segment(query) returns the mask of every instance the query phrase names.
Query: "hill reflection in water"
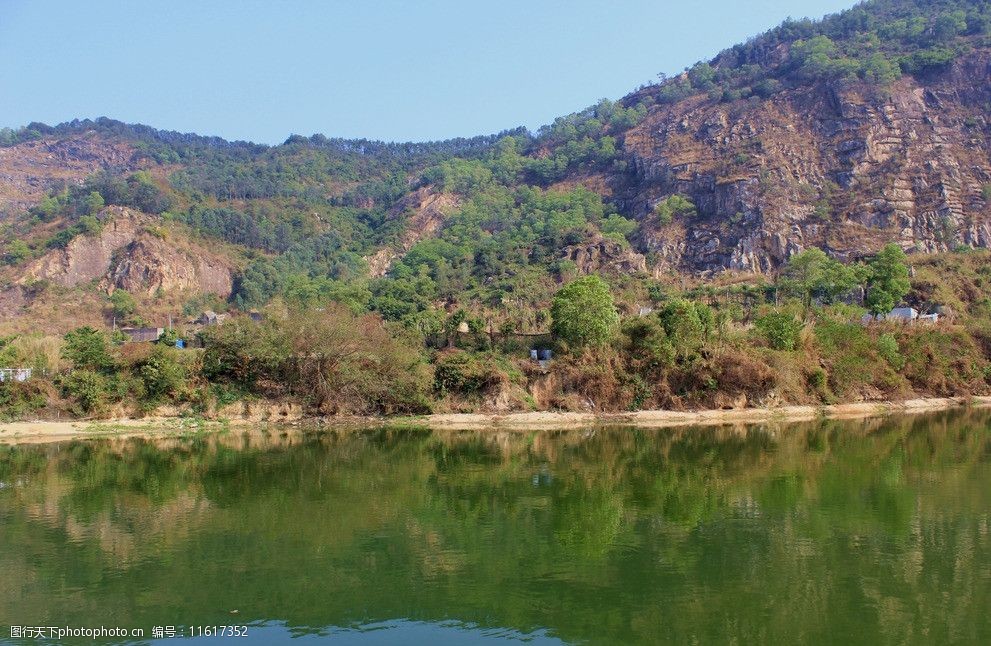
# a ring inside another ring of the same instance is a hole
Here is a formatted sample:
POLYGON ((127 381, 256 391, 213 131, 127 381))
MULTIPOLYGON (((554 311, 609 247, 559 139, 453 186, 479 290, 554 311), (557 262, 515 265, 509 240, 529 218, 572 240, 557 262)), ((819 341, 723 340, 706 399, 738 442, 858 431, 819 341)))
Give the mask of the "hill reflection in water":
POLYGON ((280 641, 290 636, 360 643, 497 641, 643 643, 656 641, 906 643, 991 641, 991 413, 959 411, 927 416, 775 426, 644 430, 617 428, 543 432, 436 432, 417 430, 258 432, 163 440, 107 440, 0 449, 0 618, 21 625, 115 625, 133 627, 252 624, 256 640, 280 641))

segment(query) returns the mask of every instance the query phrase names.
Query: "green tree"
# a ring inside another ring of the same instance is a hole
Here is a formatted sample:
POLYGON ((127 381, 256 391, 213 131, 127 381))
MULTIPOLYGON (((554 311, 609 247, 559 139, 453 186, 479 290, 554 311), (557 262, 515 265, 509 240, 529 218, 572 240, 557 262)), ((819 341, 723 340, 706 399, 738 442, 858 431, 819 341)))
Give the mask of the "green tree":
POLYGON ((601 229, 603 233, 619 240, 625 240, 637 227, 637 223, 633 221, 616 214, 612 214, 602 222, 601 229))
POLYGON ((113 313, 122 320, 133 315, 136 310, 136 301, 130 293, 121 289, 117 289, 110 295, 109 299, 113 313))
POLYGON ((874 53, 863 64, 863 74, 865 79, 878 85, 887 85, 901 77, 901 69, 897 63, 891 60, 881 53, 874 53))
POLYGON ((103 333, 88 326, 84 326, 71 331, 64 336, 65 344, 62 355, 71 361, 74 368, 79 369, 106 370, 113 366, 113 360, 109 352, 107 336, 103 333))
POLYGON ((49 195, 45 195, 42 199, 39 204, 32 208, 32 212, 42 219, 47 221, 52 219, 58 214, 62 207, 57 197, 49 195))
POLYGON ((657 203, 654 210, 655 214, 662 225, 672 223, 674 216, 681 216, 692 217, 696 215, 697 211, 695 204, 689 199, 679 194, 675 194, 668 197, 657 203))
POLYGON ((553 333, 571 346, 578 347, 603 344, 611 338, 619 321, 618 315, 608 286, 599 276, 586 276, 575 280, 560 289, 553 299, 551 310, 553 333))
POLYGON ((157 345, 149 356, 137 366, 137 375, 142 385, 143 399, 149 403, 156 403, 171 398, 177 397, 184 389, 187 375, 184 367, 177 359, 177 350, 163 345, 157 345))
POLYGON ((103 196, 97 191, 91 191, 84 200, 83 204, 86 215, 94 215, 104 208, 105 204, 103 196))
POLYGON ((688 76, 693 87, 700 90, 707 90, 713 87, 716 75, 715 69, 705 62, 699 62, 688 70, 688 76))
POLYGON ((831 258, 819 248, 814 247, 793 255, 782 271, 779 283, 783 290, 800 296, 805 307, 810 307, 814 298, 819 298, 828 303, 857 285, 857 277, 853 269, 831 258))
POLYGON ((941 14, 936 20, 933 29, 933 36, 938 40, 943 41, 947 41, 964 32, 967 28, 967 15, 963 10, 958 10, 941 14))
POLYGON ((108 381, 106 376, 100 372, 86 368, 74 370, 63 380, 64 393, 75 400, 81 412, 88 413, 97 412, 103 408, 109 399, 110 390, 108 381))
POLYGON ((669 366, 673 363, 675 354, 674 348, 668 338, 664 327, 658 318, 653 316, 632 317, 624 321, 621 329, 624 341, 624 353, 634 368, 641 372, 658 369, 669 366))
POLYGON ((906 362, 905 358, 901 353, 897 340, 890 332, 882 335, 878 338, 877 344, 879 353, 895 370, 900 370, 904 367, 906 362))
POLYGON ((755 326, 757 330, 773 349, 790 351, 795 349, 803 325, 793 315, 783 312, 771 312, 755 319, 755 326))
POLYGON ((898 305, 911 288, 908 268, 906 264, 906 254, 897 244, 889 243, 881 250, 869 264, 870 275, 866 303, 869 310, 874 315, 886 313, 898 305))
POLYGON ((696 356, 700 351, 703 344, 712 330, 714 319, 711 308, 701 303, 683 299, 676 299, 667 303, 658 313, 667 335, 675 349, 678 357, 682 359, 689 359, 696 356))

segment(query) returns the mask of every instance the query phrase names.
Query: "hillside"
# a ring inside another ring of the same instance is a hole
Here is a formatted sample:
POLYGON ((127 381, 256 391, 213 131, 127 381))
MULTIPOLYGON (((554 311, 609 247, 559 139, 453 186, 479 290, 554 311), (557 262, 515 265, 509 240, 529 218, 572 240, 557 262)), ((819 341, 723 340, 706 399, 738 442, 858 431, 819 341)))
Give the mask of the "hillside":
POLYGON ((908 252, 931 253, 991 244, 991 56, 988 3, 974 0, 875 0, 819 21, 791 21, 661 82, 561 119, 535 134, 519 129, 491 136, 422 144, 397 144, 294 136, 274 147, 155 130, 100 118, 50 127, 40 123, 0 133, 0 229, 5 267, 0 275, 0 329, 24 329, 39 323, 67 329, 50 304, 71 301, 85 321, 110 320, 109 292, 123 288, 137 298, 141 317, 150 322, 207 304, 245 309, 263 306, 275 297, 302 304, 336 301, 431 331, 459 307, 525 332, 547 329, 541 310, 559 284, 583 273, 601 273, 618 289, 621 307, 634 308, 667 289, 728 272, 758 284, 800 250, 818 246, 844 262, 865 258, 892 240, 908 252))

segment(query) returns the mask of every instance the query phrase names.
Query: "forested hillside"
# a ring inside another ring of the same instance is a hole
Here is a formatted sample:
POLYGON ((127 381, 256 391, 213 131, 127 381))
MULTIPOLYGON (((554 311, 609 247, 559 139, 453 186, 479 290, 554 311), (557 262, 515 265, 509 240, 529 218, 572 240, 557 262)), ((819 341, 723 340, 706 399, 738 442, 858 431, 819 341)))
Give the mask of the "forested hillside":
MULTIPOLYGON (((785 316, 808 321, 808 308, 838 303, 874 309, 867 299, 881 282, 869 269, 887 243, 909 254, 909 265, 929 262, 913 254, 964 254, 991 244, 991 5, 979 0, 873 0, 821 20, 792 20, 678 74, 559 119, 535 133, 519 128, 494 135, 427 143, 390 143, 292 135, 281 145, 269 146, 163 131, 104 118, 0 130, 0 331, 12 335, 42 329, 57 336, 86 323, 94 329, 189 320, 204 310, 332 310, 381 319, 416 346, 465 333, 490 350, 496 338, 551 333, 551 299, 564 285, 589 274, 604 278, 620 315, 669 311, 662 326, 630 333, 631 348, 655 335, 678 337, 675 312, 696 302, 715 311, 694 312, 701 344, 729 320, 749 330, 768 308, 795 297, 803 307, 785 316), (813 289, 791 289, 786 278, 814 256, 814 272, 835 272, 813 289)), ((658 365, 619 368, 632 374, 611 406, 703 400, 690 356, 661 352, 658 365), (684 361, 682 383, 661 394, 652 369, 684 361)), ((950 289, 939 285, 904 291, 895 299, 927 310, 944 304, 950 289)), ((983 273, 972 292, 951 298, 960 315, 983 317, 983 273)), ((799 346, 789 333, 782 352, 799 346)), ((970 257, 947 262, 970 268, 970 257)), ((836 316, 853 320, 863 309, 836 316)))

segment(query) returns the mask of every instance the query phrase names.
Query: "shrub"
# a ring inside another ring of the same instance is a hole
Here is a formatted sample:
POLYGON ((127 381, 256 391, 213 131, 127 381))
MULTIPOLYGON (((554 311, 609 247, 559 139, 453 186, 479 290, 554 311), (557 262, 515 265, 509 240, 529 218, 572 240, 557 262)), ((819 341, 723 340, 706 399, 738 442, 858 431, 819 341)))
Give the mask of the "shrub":
POLYGON ((890 366, 896 370, 901 370, 905 364, 905 359, 899 351, 898 343, 894 335, 889 333, 885 333, 880 336, 877 343, 879 355, 886 360, 890 366))
POLYGON ((177 350, 161 345, 157 345, 148 357, 135 367, 136 376, 140 382, 142 399, 149 404, 153 404, 170 399, 178 399, 181 393, 186 389, 187 381, 187 372, 184 366, 177 359, 177 350))
POLYGON ((875 368, 878 364, 876 346, 862 325, 828 320, 821 320, 816 324, 815 333, 823 359, 829 367, 830 387, 836 394, 841 396, 873 382, 875 368))
POLYGON ((671 223, 676 216, 694 217, 697 213, 696 207, 691 200, 679 194, 674 194, 658 202, 653 211, 657 217, 660 224, 665 225, 671 223))
POLYGON ((63 340, 57 337, 44 336, 40 334, 19 335, 8 344, 12 354, 11 360, 18 366, 31 368, 37 376, 54 374, 58 371, 62 352, 63 340))
POLYGON ((612 214, 602 222, 601 229, 605 235, 613 237, 618 240, 625 240, 637 227, 637 223, 633 221, 616 214, 612 214))
POLYGON ((575 280, 560 289, 553 299, 551 310, 553 334, 575 348, 592 345, 602 345, 612 337, 619 319, 608 285, 599 276, 587 276, 575 280))
POLYGON ((803 324, 792 315, 784 312, 771 312, 756 319, 755 326, 761 336, 772 349, 790 351, 795 349, 803 324))
POLYGON ((16 265, 24 261, 30 256, 31 250, 26 243, 19 239, 16 239, 7 244, 3 257, 4 263, 11 265, 16 265))
POLYGON ((675 350, 665 330, 658 317, 636 317, 628 319, 624 322, 621 329, 623 342, 622 347, 623 352, 633 371, 641 373, 654 371, 674 364, 675 350))
POLYGON ((63 388, 67 396, 73 399, 82 413, 89 414, 101 412, 108 402, 111 392, 110 384, 106 376, 94 370, 85 368, 73 370, 62 381, 63 388))
POLYGON ((136 310, 136 301, 130 293, 121 289, 117 289, 110 295, 109 300, 113 312, 115 316, 125 319, 133 314, 136 310))
POLYGON ((26 382, 8 381, 0 382, 0 419, 7 420, 15 420, 28 416, 46 407, 50 398, 50 393, 46 392, 46 385, 50 388, 50 384, 37 379, 33 379, 26 382))
POLYGON ((714 320, 711 309, 707 306, 698 302, 681 299, 677 299, 667 303, 660 311, 658 315, 667 335, 675 349, 676 355, 681 359, 689 359, 695 356, 701 349, 703 343, 711 331, 714 320))
POLYGON ((495 367, 495 358, 490 355, 479 355, 458 350, 440 353, 434 362, 435 388, 440 393, 457 393, 463 395, 475 395, 508 379, 507 375, 495 367))
POLYGON ((268 396, 294 395, 322 412, 370 413, 422 412, 430 409, 425 395, 429 386, 429 370, 407 333, 398 327, 388 329, 377 316, 356 317, 345 307, 336 305, 322 310, 290 314, 271 311, 262 323, 241 319, 217 327, 204 335, 203 374, 212 381, 236 383, 249 391, 268 396))
POLYGON ((109 352, 107 337, 104 333, 87 326, 68 332, 64 337, 65 344, 62 355, 71 362, 75 368, 83 368, 93 370, 107 370, 113 367, 113 360, 109 352))
POLYGON ((988 364, 972 337, 961 330, 907 328, 899 334, 899 344, 905 360, 904 375, 918 391, 940 396, 953 396, 969 394, 984 387, 984 372, 988 364))

